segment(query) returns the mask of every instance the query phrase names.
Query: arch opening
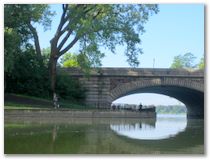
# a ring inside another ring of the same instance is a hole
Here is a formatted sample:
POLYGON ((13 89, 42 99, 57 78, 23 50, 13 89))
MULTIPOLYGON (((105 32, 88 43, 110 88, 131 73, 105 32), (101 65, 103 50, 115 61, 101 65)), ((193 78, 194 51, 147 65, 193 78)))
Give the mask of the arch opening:
POLYGON ((122 107, 126 105, 128 106, 130 105, 131 107, 136 105, 142 105, 144 109, 145 108, 152 106, 153 106, 156 108, 156 112, 158 115, 161 114, 179 114, 186 115, 187 111, 185 104, 175 98, 160 94, 154 93, 136 93, 134 94, 133 94, 121 97, 112 102, 112 105, 119 106, 119 107, 122 106, 122 107))
POLYGON ((119 90, 122 92, 111 92, 112 98, 113 98, 112 101, 114 101, 119 98, 125 96, 134 94, 139 93, 155 93, 170 96, 168 97, 172 97, 178 100, 184 104, 186 106, 187 110, 187 114, 188 118, 203 118, 204 116, 204 93, 198 90, 188 88, 184 87, 167 85, 156 85, 154 86, 140 87, 136 87, 136 89, 124 89, 119 90))

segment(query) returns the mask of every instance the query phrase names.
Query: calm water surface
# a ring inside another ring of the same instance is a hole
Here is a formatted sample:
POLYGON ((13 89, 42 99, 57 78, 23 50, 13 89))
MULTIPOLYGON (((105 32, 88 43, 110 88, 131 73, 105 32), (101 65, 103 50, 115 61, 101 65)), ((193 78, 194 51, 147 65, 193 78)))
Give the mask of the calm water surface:
POLYGON ((111 119, 69 119, 65 121, 47 121, 41 120, 36 122, 28 121, 5 122, 4 139, 4 150, 5 154, 204 154, 204 121, 199 119, 193 119, 187 120, 185 116, 159 115, 156 119, 119 119, 115 118, 111 119))

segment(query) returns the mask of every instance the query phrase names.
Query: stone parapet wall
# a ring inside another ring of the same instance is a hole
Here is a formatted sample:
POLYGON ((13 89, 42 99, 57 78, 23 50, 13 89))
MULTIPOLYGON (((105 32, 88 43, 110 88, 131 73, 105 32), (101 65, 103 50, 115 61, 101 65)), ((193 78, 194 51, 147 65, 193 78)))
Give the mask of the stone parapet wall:
MULTIPOLYGON (((127 76, 131 77, 140 76, 150 76, 148 77, 155 76, 166 76, 179 77, 177 76, 186 77, 204 77, 204 70, 189 71, 184 69, 174 69, 156 68, 99 68, 97 69, 92 69, 90 73, 91 76, 106 76, 113 77, 118 76, 116 77, 123 76, 127 76)), ((59 71, 60 72, 68 74, 74 76, 83 76, 84 74, 80 69, 76 68, 61 68, 63 69, 58 69, 59 71)))

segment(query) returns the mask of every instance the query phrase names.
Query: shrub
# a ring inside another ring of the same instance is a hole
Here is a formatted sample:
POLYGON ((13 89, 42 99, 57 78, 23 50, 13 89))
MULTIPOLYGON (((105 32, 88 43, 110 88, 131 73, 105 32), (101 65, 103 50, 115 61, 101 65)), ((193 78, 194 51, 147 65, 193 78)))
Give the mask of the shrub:
POLYGON ((82 86, 77 80, 72 78, 72 77, 65 75, 58 75, 57 77, 56 90, 58 95, 63 99, 69 100, 77 102, 81 102, 85 97, 85 90, 82 86))

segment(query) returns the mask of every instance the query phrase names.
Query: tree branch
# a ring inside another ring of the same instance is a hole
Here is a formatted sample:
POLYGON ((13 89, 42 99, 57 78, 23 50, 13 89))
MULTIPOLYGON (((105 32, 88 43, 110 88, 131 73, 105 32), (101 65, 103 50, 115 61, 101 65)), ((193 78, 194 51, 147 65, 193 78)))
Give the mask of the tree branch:
POLYGON ((70 20, 64 29, 60 31, 60 36, 68 30, 69 28, 70 20))
POLYGON ((58 47, 58 51, 60 51, 63 46, 68 39, 71 34, 71 33, 74 31, 70 30, 68 32, 61 42, 58 47))
POLYGON ((75 36, 75 38, 73 39, 71 43, 68 43, 70 44, 65 47, 67 48, 65 48, 61 51, 60 52, 58 55, 58 57, 59 57, 65 53, 72 47, 73 47, 74 44, 79 40, 80 36, 75 36))
POLYGON ((60 32, 63 26, 67 20, 68 19, 65 19, 66 14, 68 6, 69 5, 64 5, 63 3, 63 11, 60 22, 58 27, 57 32, 60 32))
POLYGON ((41 48, 40 47, 38 35, 36 29, 32 26, 30 22, 27 24, 29 28, 33 35, 35 46, 36 51, 37 55, 41 57, 41 48))
POLYGON ((67 5, 64 4, 62 5, 63 11, 60 22, 57 29, 55 36, 52 38, 51 42, 54 41, 53 43, 57 46, 57 44, 58 40, 61 35, 61 29, 62 29, 64 24, 66 23, 68 19, 64 17, 66 17, 66 16, 68 5, 66 4, 67 5))
POLYGON ((68 6, 68 4, 62 4, 62 6, 63 10, 67 10, 68 6))

